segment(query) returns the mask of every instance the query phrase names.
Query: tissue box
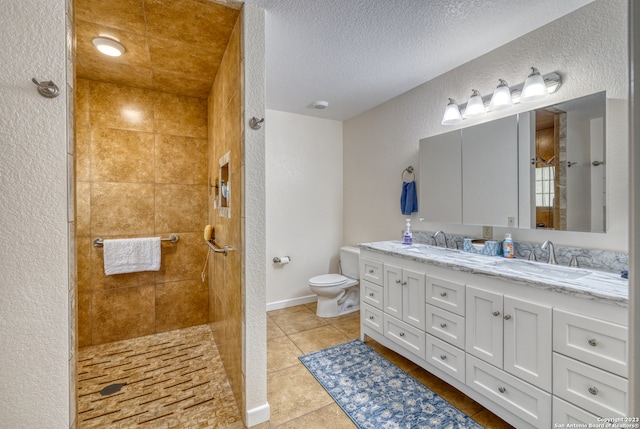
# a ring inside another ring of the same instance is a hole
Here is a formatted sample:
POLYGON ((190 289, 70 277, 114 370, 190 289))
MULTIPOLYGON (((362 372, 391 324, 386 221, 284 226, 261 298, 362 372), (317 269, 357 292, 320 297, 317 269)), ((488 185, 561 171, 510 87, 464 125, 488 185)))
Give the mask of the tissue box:
POLYGON ((486 255, 493 256, 498 256, 502 255, 502 247, 500 241, 490 240, 485 241, 483 240, 478 240, 470 238, 464 238, 463 250, 466 252, 486 255))

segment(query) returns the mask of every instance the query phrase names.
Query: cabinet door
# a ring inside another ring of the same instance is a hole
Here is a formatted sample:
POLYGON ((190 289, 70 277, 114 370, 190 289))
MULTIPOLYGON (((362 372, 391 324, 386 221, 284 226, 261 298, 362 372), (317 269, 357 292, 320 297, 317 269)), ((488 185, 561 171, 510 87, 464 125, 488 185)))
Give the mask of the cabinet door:
POLYGON ((426 330, 425 311, 425 298, 426 274, 404 269, 402 273, 403 315, 403 321, 422 330, 426 330))
POLYGON ((420 175, 419 198, 420 216, 431 222, 462 223, 462 195, 461 142, 462 133, 459 129, 443 134, 434 136, 420 140, 420 175))
POLYGON ((387 264, 384 264, 383 272, 384 280, 383 292, 384 298, 384 312, 401 320, 403 315, 402 312, 402 291, 403 287, 402 282, 402 271, 400 267, 387 264))
POLYGON ((504 323, 504 370, 550 393, 552 382, 551 372, 552 364, 552 308, 505 296, 503 317, 504 323))
POLYGON ((468 286, 466 293, 466 351, 487 362, 499 368, 503 367, 503 321, 502 317, 503 299, 503 295, 468 286))
POLYGON ((516 226, 518 211, 518 151, 517 114, 503 118, 462 129, 462 210, 463 224, 503 226, 516 226))

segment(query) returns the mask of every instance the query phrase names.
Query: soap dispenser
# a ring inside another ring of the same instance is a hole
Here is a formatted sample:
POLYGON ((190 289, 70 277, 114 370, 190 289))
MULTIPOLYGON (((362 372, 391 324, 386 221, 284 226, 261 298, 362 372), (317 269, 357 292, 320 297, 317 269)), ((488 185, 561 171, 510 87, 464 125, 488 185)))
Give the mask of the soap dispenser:
POLYGON ((503 242, 503 256, 506 258, 515 258, 514 248, 514 244, 510 233, 506 233, 505 238, 503 242))
POLYGON ((410 245, 412 244, 412 234, 410 228, 410 223, 411 219, 406 219, 406 228, 404 232, 403 239, 403 244, 410 245))

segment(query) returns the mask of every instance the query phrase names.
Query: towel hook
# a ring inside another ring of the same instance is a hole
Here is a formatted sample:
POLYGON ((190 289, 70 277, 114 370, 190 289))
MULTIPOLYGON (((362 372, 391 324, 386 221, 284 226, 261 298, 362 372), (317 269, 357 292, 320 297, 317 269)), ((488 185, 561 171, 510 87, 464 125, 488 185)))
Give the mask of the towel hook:
POLYGON ((403 170, 401 178, 402 178, 403 182, 404 180, 405 173, 408 173, 412 175, 412 180, 415 181, 415 175, 413 166, 409 166, 404 170, 403 170))
POLYGON ((249 121, 249 125, 252 129, 257 130, 261 129, 262 125, 265 119, 263 118, 259 119, 254 116, 249 121))
POLYGON ((36 78, 32 78, 32 82, 37 85, 39 94, 46 98, 56 98, 59 94, 59 89, 57 85, 52 81, 47 81, 37 82, 36 78))

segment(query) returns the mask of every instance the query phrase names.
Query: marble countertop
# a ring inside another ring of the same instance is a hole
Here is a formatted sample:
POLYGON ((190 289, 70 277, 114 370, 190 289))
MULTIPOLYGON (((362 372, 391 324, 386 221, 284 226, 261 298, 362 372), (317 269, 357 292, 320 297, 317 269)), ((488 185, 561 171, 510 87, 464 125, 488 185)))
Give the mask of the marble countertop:
POLYGON ((499 257, 470 253, 459 250, 438 247, 422 244, 405 245, 398 241, 384 241, 358 244, 360 248, 374 252, 398 257, 432 265, 480 275, 496 277, 521 284, 542 289, 551 290, 560 293, 608 303, 622 307, 628 307, 628 281, 617 274, 589 269, 564 267, 519 259, 511 260, 499 257), (572 278, 577 275, 582 277, 572 278))

